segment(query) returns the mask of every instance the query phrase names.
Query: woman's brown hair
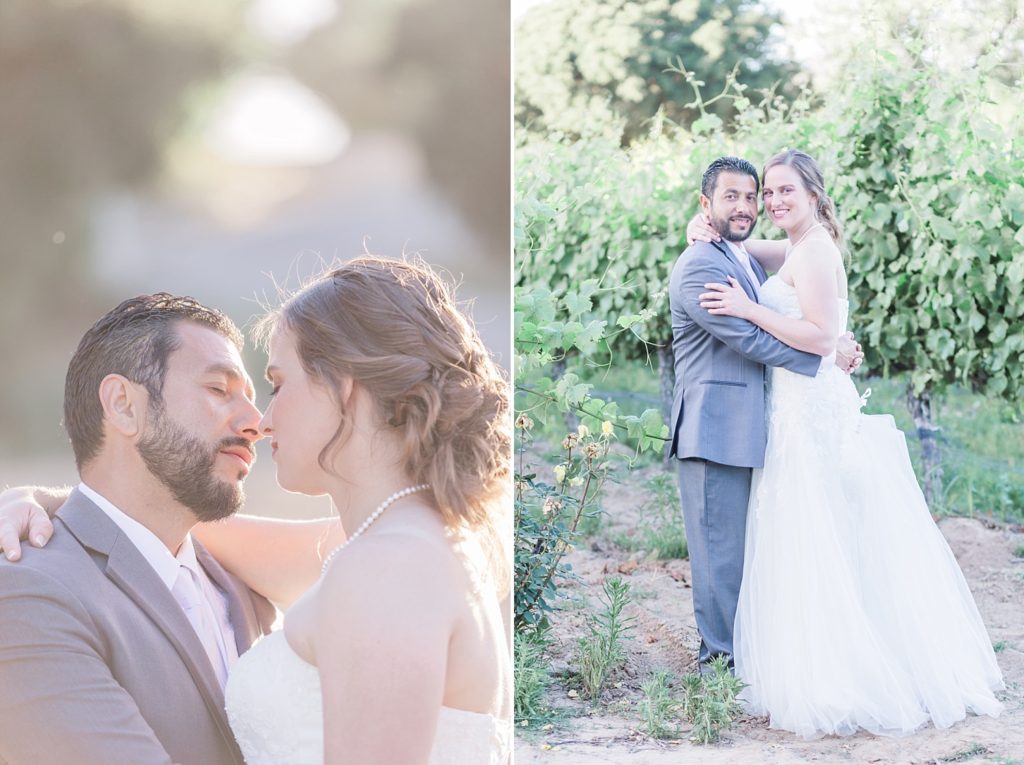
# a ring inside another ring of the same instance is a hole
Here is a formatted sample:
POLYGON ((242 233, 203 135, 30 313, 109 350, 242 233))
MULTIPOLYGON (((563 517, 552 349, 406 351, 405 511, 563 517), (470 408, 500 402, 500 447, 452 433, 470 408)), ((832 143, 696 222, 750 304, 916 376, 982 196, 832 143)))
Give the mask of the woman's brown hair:
POLYGON ((491 358, 474 327, 457 306, 452 287, 423 261, 362 256, 324 272, 264 319, 258 330, 265 341, 277 326, 289 331, 295 339, 297 353, 306 372, 333 393, 342 415, 341 424, 318 458, 325 471, 332 452, 346 437, 348 424, 342 404, 341 379, 350 376, 377 404, 384 426, 394 431, 401 446, 403 467, 413 483, 429 483, 436 507, 448 526, 480 527, 493 524, 509 492, 511 449, 510 384, 491 358))
POLYGON ((804 152, 797 150, 788 150, 775 155, 766 163, 762 172, 762 187, 768 168, 779 165, 790 166, 799 174, 806 190, 817 198, 815 217, 826 229, 837 246, 842 250, 843 244, 843 231, 836 214, 834 203, 825 191, 823 174, 815 160, 804 152))

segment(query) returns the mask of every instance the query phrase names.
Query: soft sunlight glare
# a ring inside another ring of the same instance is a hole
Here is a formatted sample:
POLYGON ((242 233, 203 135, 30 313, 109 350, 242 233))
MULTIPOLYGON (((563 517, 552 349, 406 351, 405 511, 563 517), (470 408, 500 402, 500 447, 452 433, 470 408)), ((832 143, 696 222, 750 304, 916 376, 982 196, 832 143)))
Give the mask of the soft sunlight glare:
POLYGON ((244 164, 271 165, 316 165, 326 163, 336 158, 349 140, 349 129, 339 117, 313 93, 290 77, 280 75, 246 74, 238 77, 230 86, 204 138, 208 147, 225 159, 244 164))
POLYGON ((293 44, 303 39, 314 29, 325 24, 338 14, 338 6, 336 0, 253 0, 250 5, 247 17, 249 24, 260 34, 270 41, 285 46, 293 44))

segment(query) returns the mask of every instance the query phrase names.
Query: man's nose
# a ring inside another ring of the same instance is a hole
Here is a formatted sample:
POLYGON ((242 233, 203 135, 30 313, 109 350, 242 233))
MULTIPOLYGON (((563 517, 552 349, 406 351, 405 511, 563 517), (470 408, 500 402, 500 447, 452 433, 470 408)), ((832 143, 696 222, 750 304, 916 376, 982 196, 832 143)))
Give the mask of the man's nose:
POLYGON ((261 412, 252 401, 245 398, 242 412, 239 413, 236 423, 236 429, 245 437, 254 442, 259 440, 264 437, 260 430, 260 423, 263 417, 261 412))

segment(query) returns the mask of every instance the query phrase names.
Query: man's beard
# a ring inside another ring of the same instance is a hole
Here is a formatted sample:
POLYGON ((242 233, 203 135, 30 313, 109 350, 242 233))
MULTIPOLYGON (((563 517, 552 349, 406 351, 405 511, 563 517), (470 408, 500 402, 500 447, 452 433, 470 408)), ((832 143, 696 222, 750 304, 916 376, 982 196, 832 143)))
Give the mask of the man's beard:
MULTIPOLYGON (((731 221, 727 218, 719 218, 712 213, 711 218, 712 227, 716 229, 723 239, 734 242, 741 242, 750 237, 753 231, 755 218, 749 218, 749 223, 745 233, 741 233, 733 231, 731 221)), ((734 218, 740 216, 730 216, 734 218)))
POLYGON ((217 456, 220 450, 234 446, 241 446, 252 452, 251 443, 244 438, 227 438, 212 446, 192 435, 182 426, 172 421, 160 405, 150 410, 150 425, 136 447, 150 473, 167 487, 177 501, 192 511, 200 522, 216 521, 231 515, 241 507, 244 497, 240 474, 238 483, 229 483, 217 478, 215 474, 217 456))

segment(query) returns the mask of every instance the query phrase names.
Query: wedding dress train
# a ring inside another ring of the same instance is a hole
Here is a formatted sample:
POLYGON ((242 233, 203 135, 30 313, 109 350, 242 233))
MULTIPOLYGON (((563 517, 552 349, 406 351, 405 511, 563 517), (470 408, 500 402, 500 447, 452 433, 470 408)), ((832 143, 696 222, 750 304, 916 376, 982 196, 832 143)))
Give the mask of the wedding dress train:
MULTIPOLYGON (((770 725, 810 738, 865 729, 878 734, 906 734, 930 720, 938 727, 950 726, 970 712, 996 716, 1002 708, 993 692, 1004 687, 991 642, 959 566, 931 516, 915 477, 903 435, 890 416, 863 415, 863 403, 850 377, 833 366, 810 378, 777 368, 770 370, 768 443, 763 471, 755 469, 747 524, 744 569, 735 625, 735 673, 748 685, 741 697, 750 713, 770 717, 770 725)), ((795 289, 774 275, 762 286, 760 302, 789 317, 802 317, 795 289)), ((841 327, 848 322, 848 303, 840 300, 841 327)))

